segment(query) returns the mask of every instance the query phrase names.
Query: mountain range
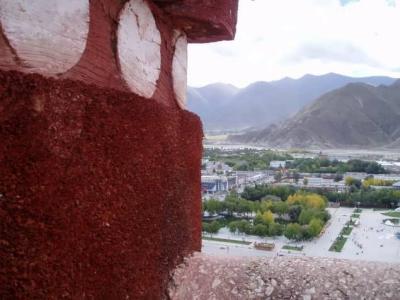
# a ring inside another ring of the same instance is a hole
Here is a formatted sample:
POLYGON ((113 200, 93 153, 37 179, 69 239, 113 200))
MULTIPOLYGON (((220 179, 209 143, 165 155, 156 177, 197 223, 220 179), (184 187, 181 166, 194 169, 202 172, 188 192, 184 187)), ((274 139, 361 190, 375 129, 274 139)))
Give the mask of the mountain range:
POLYGON ((271 147, 286 148, 298 147, 303 148, 363 148, 386 147, 400 149, 400 79, 389 85, 383 85, 375 86, 364 83, 351 83, 322 95, 313 102, 307 105, 296 114, 280 124, 274 124, 260 130, 255 130, 239 135, 229 136, 230 141, 244 143, 263 144, 271 147))
POLYGON ((319 76, 311 75, 306 75, 298 79, 286 78, 277 81, 267 82, 255 82, 244 88, 240 89, 231 85, 219 83, 209 85, 199 88, 188 87, 188 109, 194 112, 200 116, 203 122, 204 129, 207 131, 218 130, 227 130, 260 129, 272 124, 277 124, 293 116, 303 108, 322 95, 335 89, 340 88, 350 83, 362 83, 374 86, 391 84, 396 80, 392 78, 379 76, 375 77, 354 78, 333 73, 319 76))

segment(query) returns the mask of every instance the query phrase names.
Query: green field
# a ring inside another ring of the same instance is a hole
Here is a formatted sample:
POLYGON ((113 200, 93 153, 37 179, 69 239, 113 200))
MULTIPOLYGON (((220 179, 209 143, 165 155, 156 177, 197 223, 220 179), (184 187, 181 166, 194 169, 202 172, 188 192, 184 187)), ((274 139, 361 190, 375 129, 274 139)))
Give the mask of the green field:
POLYGON ((389 211, 391 212, 382 213, 383 215, 396 218, 400 218, 400 212, 393 211, 389 211))
POLYGON ((351 231, 352 231, 353 227, 344 227, 341 232, 341 235, 346 235, 346 236, 350 235, 351 231))
POLYGON ((206 240, 215 241, 231 243, 235 244, 239 244, 250 245, 251 243, 252 242, 237 240, 227 239, 219 238, 209 237, 203 236, 202 239, 206 240))
POLYGON ((302 251, 304 247, 305 246, 297 246, 285 245, 281 248, 287 250, 299 251, 302 251))
POLYGON ((341 252, 343 247, 347 240, 347 238, 342 236, 339 236, 332 245, 329 249, 329 251, 337 252, 341 252))

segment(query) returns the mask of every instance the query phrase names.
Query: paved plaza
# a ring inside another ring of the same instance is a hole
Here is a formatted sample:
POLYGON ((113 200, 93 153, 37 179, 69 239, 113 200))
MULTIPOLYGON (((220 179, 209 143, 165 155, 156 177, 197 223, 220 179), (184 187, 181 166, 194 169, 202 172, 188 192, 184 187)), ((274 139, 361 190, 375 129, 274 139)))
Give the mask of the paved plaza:
POLYGON ((230 243, 203 240, 202 252, 209 254, 227 256, 225 255, 242 256, 275 256, 279 255, 292 256, 313 256, 339 258, 360 260, 390 262, 395 262, 400 263, 400 240, 396 238, 396 233, 400 231, 400 227, 392 227, 383 224, 383 220, 390 217, 382 215, 382 211, 374 211, 371 209, 363 209, 359 219, 361 223, 356 227, 354 227, 348 239, 341 252, 337 253, 328 250, 345 225, 350 220, 354 208, 329 208, 332 218, 328 223, 322 236, 311 241, 295 243, 291 242, 282 236, 277 238, 260 238, 253 236, 249 236, 233 234, 224 228, 215 237, 251 241, 258 241, 271 242, 275 243, 275 249, 272 251, 266 251, 256 250, 250 245, 238 245, 230 243), (305 248, 300 252, 283 250, 282 245, 301 245, 305 248))

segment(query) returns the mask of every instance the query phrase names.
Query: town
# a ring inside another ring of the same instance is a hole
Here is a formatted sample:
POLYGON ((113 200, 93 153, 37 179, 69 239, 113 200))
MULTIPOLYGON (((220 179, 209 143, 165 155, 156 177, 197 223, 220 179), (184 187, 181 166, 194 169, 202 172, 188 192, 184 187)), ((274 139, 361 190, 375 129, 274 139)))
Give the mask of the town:
POLYGON ((202 162, 203 226, 203 251, 213 254, 261 256, 270 255, 304 255, 329 256, 356 259, 394 261, 400 260, 399 232, 400 210, 400 163, 398 157, 366 156, 335 155, 308 151, 282 151, 258 148, 229 148, 206 146, 202 162), (389 251, 387 256, 378 255, 385 249, 389 251))

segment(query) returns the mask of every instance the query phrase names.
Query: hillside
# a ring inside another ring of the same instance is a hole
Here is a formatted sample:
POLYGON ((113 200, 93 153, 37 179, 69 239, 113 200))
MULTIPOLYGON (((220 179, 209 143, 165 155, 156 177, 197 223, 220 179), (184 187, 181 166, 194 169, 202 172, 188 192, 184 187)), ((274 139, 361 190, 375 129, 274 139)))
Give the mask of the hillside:
POLYGON ((256 130, 241 135, 231 136, 230 140, 234 142, 264 144, 274 147, 280 147, 284 148, 297 147, 305 148, 314 147, 328 148, 333 147, 339 148, 352 147, 377 147, 388 146, 397 149, 400 145, 400 80, 389 86, 381 85, 377 87, 361 83, 351 83, 342 88, 327 93, 278 126, 269 126, 262 130, 256 130))
POLYGON ((251 128, 261 128, 273 123, 279 122, 293 115, 306 105, 325 93, 341 87, 352 82, 360 82, 375 85, 393 83, 394 79, 387 77, 376 77, 356 78, 330 73, 322 76, 306 75, 299 79, 284 78, 282 80, 270 82, 255 82, 242 89, 235 88, 235 86, 217 83, 200 88, 188 88, 188 109, 199 115, 202 119, 205 130, 229 130, 251 128))

